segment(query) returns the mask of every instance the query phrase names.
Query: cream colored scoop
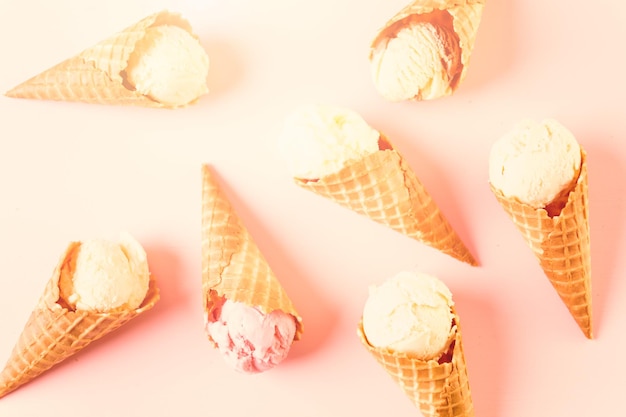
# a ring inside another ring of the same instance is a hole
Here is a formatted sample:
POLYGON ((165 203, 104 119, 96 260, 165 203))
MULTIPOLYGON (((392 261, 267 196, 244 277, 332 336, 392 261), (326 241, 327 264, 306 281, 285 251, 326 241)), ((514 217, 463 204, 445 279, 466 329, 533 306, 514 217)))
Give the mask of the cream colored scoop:
POLYGON ((187 31, 177 26, 171 25, 163 25, 149 28, 146 32, 145 37, 137 44, 135 52, 130 56, 126 73, 128 81, 137 91, 163 104, 170 106, 182 106, 190 103, 202 95, 208 92, 206 81, 209 69, 209 57, 197 39, 187 31))
POLYGON ((122 308, 132 310, 137 309, 146 297, 149 285, 149 274, 146 254, 140 244, 127 234, 122 234, 119 243, 100 239, 87 240, 79 245, 69 254, 65 263, 62 268, 59 282, 61 298, 73 309, 101 312, 109 312, 113 310, 122 308))

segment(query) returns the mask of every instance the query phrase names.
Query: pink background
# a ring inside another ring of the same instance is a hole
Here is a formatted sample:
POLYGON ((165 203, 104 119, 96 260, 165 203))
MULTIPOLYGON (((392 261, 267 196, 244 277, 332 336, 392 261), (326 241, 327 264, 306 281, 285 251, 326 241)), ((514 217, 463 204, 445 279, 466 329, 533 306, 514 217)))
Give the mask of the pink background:
POLYGON ((430 102, 387 103, 373 88, 367 59, 369 43, 378 28, 407 2, 403 0, 371 1, 341 0, 209 0, 163 1, 3 0, 0 4, 1 92, 164 7, 188 17, 211 57, 210 94, 191 108, 173 111, 0 98, 0 362, 6 359, 67 242, 98 237, 117 238, 119 231, 130 231, 144 246, 163 297, 151 311, 0 401, 0 416, 187 416, 232 415, 325 417, 355 415, 419 416, 418 411, 359 343, 355 331, 368 286, 407 268, 438 275, 452 289, 461 320, 477 417, 608 415, 620 407, 626 388, 625 336, 623 320, 626 314, 625 138, 626 6, 616 0, 589 2, 522 0, 488 0, 467 78, 453 97, 430 102), (396 144, 482 265, 472 268, 296 187, 276 152, 276 140, 285 117, 296 105, 315 102, 351 107, 396 144), (586 340, 548 282, 531 253, 488 189, 488 160, 490 145, 522 118, 554 117, 569 128, 588 152, 595 340, 586 340), (200 164, 211 162, 232 202, 304 318, 305 333, 284 363, 261 375, 241 375, 228 368, 203 334, 200 286, 200 164))

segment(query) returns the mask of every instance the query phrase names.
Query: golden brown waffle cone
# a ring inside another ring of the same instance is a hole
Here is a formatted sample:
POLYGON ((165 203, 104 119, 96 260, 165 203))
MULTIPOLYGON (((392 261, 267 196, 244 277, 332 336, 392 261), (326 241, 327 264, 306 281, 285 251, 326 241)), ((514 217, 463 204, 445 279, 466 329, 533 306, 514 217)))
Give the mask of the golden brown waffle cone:
POLYGON ((141 306, 135 310, 117 311, 113 313, 98 313, 81 310, 70 310, 60 298, 59 281, 62 267, 68 260, 68 256, 80 242, 73 242, 66 249, 46 286, 44 291, 23 330, 0 376, 0 398, 22 386, 57 364, 72 356, 91 343, 110 333, 140 314, 152 308, 159 299, 159 292, 153 279, 151 279, 148 292, 141 306))
POLYGON ((244 303, 249 306, 259 308, 265 315, 278 309, 296 318, 296 331, 295 340, 300 339, 302 332, 302 319, 295 309, 290 299, 225 195, 222 191, 207 165, 202 165, 203 186, 202 191, 202 282, 204 310, 207 317, 211 315, 214 309, 220 305, 219 298, 224 298, 231 301, 244 303))
POLYGON ((414 358, 407 354, 398 353, 370 345, 363 330, 362 321, 358 326, 357 333, 361 342, 369 352, 394 380, 417 407, 425 417, 470 417, 475 415, 463 348, 459 318, 453 307, 454 319, 449 350, 441 358, 428 361, 414 358))
POLYGON ((545 209, 536 209, 513 198, 507 198, 498 190, 490 186, 498 201, 510 217, 539 261, 544 272, 586 337, 592 338, 591 279, 591 269, 588 200, 588 185, 586 155, 583 150, 580 173, 574 188, 567 197, 567 202, 558 216, 550 217, 545 209))
MULTIPOLYGON (((439 54, 448 65, 448 76, 449 86, 446 90, 441 92, 441 96, 452 94, 467 75, 467 71, 486 0, 417 0, 408 5, 391 18, 378 33, 371 44, 370 59, 381 50, 385 48, 388 41, 396 37, 398 32, 405 28, 415 24, 424 23, 430 23, 436 28, 441 46, 439 54)), ((419 93, 414 99, 421 99, 419 93)))
POLYGON ((81 102, 120 105, 135 105, 151 107, 168 107, 138 92, 127 84, 124 73, 131 55, 138 44, 144 37, 148 28, 163 25, 175 25, 185 30, 195 37, 189 23, 178 14, 163 11, 145 18, 121 32, 97 44, 74 57, 64 61, 17 86, 6 93, 7 97, 81 102))
POLYGON ((456 233, 430 195, 400 153, 394 149, 385 138, 381 137, 382 146, 380 150, 346 166, 336 173, 314 180, 294 179, 298 185, 391 228, 405 235, 422 242, 459 260, 475 266, 477 262, 456 233))

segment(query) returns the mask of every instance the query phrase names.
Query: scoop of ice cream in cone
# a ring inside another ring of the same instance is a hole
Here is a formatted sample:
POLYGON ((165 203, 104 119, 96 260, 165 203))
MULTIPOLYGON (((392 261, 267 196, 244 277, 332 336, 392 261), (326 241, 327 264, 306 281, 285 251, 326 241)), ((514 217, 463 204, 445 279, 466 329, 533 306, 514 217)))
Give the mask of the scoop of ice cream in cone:
POLYGON ((294 341, 299 340, 302 333, 302 321, 291 300, 221 188, 208 165, 202 165, 202 282, 205 329, 210 342, 218 348, 226 362, 239 372, 256 373, 272 369, 287 357, 294 341))
POLYGON ((452 296, 448 288, 439 280, 429 275, 409 272, 402 272, 378 286, 372 286, 362 315, 364 333, 372 346, 409 354, 423 360, 438 359, 448 347, 453 317, 451 312, 452 296))
POLYGON ((292 315, 279 310, 275 310, 265 314, 257 308, 249 306, 244 303, 223 299, 221 304, 215 307, 211 316, 207 318, 206 330, 209 336, 213 339, 222 355, 229 365, 239 371, 246 373, 256 373, 268 370, 276 366, 287 357, 295 337, 296 331, 296 320, 292 315))
POLYGON ((191 104, 208 92, 207 79, 209 68, 209 58, 187 20, 177 14, 164 11, 147 17, 124 30, 24 82, 6 93, 9 97, 126 105, 175 108, 191 104))
POLYGON ((372 43, 370 54, 371 71, 375 86, 381 95, 390 101, 417 100, 430 100, 453 94, 466 76, 471 54, 473 48, 485 1, 479 0, 416 0, 397 13, 379 32, 372 43))
POLYGON ((377 285, 371 287, 363 311, 357 332, 363 345, 425 416, 440 417, 469 417, 474 415, 474 411, 463 349, 459 318, 456 312, 451 292, 441 280, 428 274, 411 271, 403 271, 377 285))
POLYGON ((324 105, 309 105, 301 107, 287 116, 280 140, 280 149, 293 177, 306 180, 315 180, 336 172, 340 170, 349 163, 360 159, 379 150, 380 133, 374 129, 359 115, 350 109, 324 105))
POLYGON ((493 144, 489 160, 489 179, 491 188, 498 201, 512 220, 537 258, 545 274, 586 336, 592 338, 591 307, 591 271, 586 154, 572 133, 556 120, 549 119, 541 122, 524 120, 493 144))
POLYGON ((493 144, 490 154, 489 165, 489 177, 491 185, 502 192, 504 196, 517 199, 535 208, 549 208, 558 213, 559 206, 573 188, 579 175, 581 164, 581 149, 573 134, 556 120, 549 119, 541 122, 530 120, 523 120, 509 132, 493 144))
POLYGON ((78 352, 91 343, 107 335, 138 315, 152 308, 159 299, 159 292, 149 273, 145 251, 137 241, 128 234, 122 234, 119 242, 112 242, 99 239, 71 243, 61 257, 56 267, 0 375, 0 397, 13 391, 78 352))
POLYGON ((324 197, 405 235, 424 243, 471 265, 477 265, 476 261, 460 239, 406 161, 386 137, 372 127, 355 111, 338 106, 320 105, 305 105, 294 110, 286 119, 279 141, 279 151, 286 162, 297 185, 324 197))
POLYGON ((97 312, 105 312, 117 309, 127 309, 132 310, 138 308, 144 300, 149 287, 149 274, 147 261, 145 253, 139 244, 129 235, 123 234, 119 243, 101 239, 88 240, 75 247, 69 254, 62 268, 59 284, 61 297, 72 309, 87 310, 97 312))
POLYGON ((147 29, 145 37, 137 44, 136 49, 130 57, 126 73, 129 84, 139 92, 164 105, 173 107, 182 106, 190 103, 209 91, 206 82, 209 69, 209 60, 208 55, 195 37, 180 27, 172 25, 164 25, 147 29))

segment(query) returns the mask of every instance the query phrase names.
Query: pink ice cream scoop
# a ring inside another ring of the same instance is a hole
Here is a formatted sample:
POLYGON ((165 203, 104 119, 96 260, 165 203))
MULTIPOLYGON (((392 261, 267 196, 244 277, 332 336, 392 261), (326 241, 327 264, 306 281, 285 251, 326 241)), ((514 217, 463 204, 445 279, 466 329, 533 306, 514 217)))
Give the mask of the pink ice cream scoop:
POLYGON ((287 357, 296 333, 296 320, 292 315, 276 309, 268 314, 262 313, 259 309, 247 305, 243 303, 224 300, 222 305, 217 307, 207 319, 206 328, 208 334, 215 343, 226 361, 236 370, 247 373, 257 373, 271 369, 287 357))

